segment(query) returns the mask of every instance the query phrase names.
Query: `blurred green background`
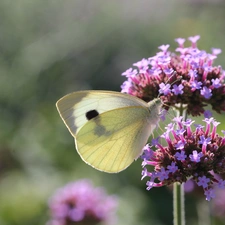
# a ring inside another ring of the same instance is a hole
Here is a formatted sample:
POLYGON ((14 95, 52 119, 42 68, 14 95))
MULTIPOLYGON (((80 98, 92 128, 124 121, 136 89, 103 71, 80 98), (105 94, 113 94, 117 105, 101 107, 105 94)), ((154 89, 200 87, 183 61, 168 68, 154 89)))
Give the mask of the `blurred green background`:
MULTIPOLYGON (((172 225, 172 192, 166 188, 155 188, 149 192, 145 190, 146 180, 141 181, 141 160, 136 161, 126 170, 118 174, 106 174, 93 169, 81 160, 74 147, 74 141, 56 111, 55 102, 65 94, 75 91, 87 89, 96 89, 120 91, 120 86, 125 79, 120 74, 140 60, 154 55, 161 44, 170 44, 172 51, 176 48, 175 38, 202 35, 197 47, 210 51, 211 47, 220 48, 225 52, 225 5, 223 0, 182 0, 160 0, 156 1, 152 0, 119 0, 110 1, 102 0, 0 0, 0 7, 0 181, 0 225, 44 225, 49 218, 48 200, 55 190, 69 182, 82 178, 90 178, 96 186, 104 186, 109 194, 118 194, 120 201, 120 206, 118 212, 118 224, 129 225, 145 225, 149 224, 164 225, 172 225)), ((199 198, 193 195, 187 195, 186 202, 186 210, 187 224, 199 224, 199 198)), ((225 54, 221 53, 215 63, 223 66, 225 59, 225 54)), ((204 204, 208 204, 201 193, 204 204)))

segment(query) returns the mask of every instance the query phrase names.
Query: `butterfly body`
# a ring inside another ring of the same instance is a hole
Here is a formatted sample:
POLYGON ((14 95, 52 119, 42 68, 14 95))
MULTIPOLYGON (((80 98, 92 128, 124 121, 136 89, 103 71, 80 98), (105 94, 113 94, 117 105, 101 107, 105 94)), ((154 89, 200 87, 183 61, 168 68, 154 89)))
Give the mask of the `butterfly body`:
POLYGON ((101 171, 112 173, 120 172, 129 166, 133 161, 139 157, 146 142, 159 121, 159 116, 162 104, 159 98, 147 103, 142 100, 135 97, 117 92, 107 91, 81 91, 79 92, 75 92, 65 96, 56 103, 57 108, 62 119, 72 135, 75 139, 76 148, 82 159, 88 164, 101 171))

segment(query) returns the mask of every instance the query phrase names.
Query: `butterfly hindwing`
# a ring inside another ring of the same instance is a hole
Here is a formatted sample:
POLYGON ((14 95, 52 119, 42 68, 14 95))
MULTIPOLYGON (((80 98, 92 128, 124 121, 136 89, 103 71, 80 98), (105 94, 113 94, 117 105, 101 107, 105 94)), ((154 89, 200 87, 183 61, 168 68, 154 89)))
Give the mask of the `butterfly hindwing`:
POLYGON ((112 110, 102 113, 95 118, 87 122, 78 132, 75 139, 76 141, 76 147, 78 152, 84 161, 95 168, 99 170, 111 173, 119 172, 127 167, 140 155, 143 148, 147 141, 149 136, 154 128, 149 122, 150 113, 148 109, 140 106, 131 106, 112 110))

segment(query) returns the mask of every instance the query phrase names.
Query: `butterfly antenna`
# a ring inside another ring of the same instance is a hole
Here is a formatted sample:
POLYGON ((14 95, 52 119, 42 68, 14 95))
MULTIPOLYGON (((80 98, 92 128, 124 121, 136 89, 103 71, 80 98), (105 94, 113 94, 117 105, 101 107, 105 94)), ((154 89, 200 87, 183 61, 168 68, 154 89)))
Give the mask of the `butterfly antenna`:
MULTIPOLYGON (((180 77, 173 81, 171 84, 172 85, 176 82, 182 79, 181 75, 180 77)), ((178 73, 175 71, 174 72, 169 78, 166 83, 167 84, 170 79, 170 78, 174 77, 172 76, 178 73)))

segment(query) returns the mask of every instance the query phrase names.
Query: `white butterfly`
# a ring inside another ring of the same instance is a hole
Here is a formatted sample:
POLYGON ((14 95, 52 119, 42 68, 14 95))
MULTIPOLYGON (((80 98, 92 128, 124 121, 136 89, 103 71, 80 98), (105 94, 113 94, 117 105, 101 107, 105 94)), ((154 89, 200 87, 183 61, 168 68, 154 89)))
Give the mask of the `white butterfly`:
POLYGON ((83 160, 94 168, 104 172, 113 173, 120 172, 126 168, 136 159, 142 154, 142 150, 151 134, 159 121, 159 117, 162 105, 160 98, 157 98, 147 103, 136 97, 117 92, 107 91, 82 91, 69 94, 57 101, 56 106, 61 117, 71 134, 75 139, 76 149, 83 160))

